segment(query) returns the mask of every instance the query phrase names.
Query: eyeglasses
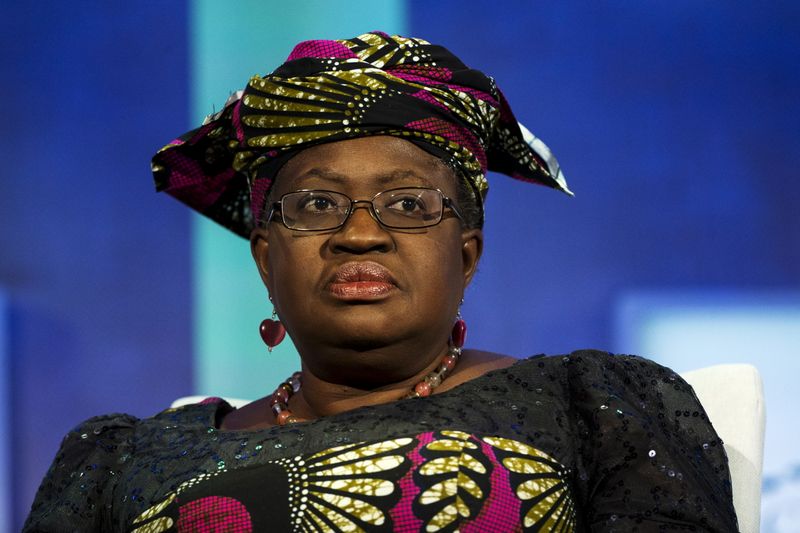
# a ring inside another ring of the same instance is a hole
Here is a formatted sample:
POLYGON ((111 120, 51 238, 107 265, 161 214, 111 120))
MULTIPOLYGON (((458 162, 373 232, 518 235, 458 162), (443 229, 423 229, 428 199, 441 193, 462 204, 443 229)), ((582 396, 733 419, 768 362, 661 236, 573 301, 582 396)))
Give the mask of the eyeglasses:
POLYGON ((452 200, 437 189, 425 188, 397 188, 377 193, 371 200, 353 200, 343 193, 325 190, 302 190, 284 194, 279 201, 272 204, 266 221, 271 221, 279 211, 281 222, 289 229, 300 231, 320 231, 336 229, 344 225, 358 204, 368 204, 371 214, 379 223, 388 228, 401 229, 412 229, 429 227, 438 224, 444 218, 445 208, 449 208, 458 219, 463 220, 452 200))

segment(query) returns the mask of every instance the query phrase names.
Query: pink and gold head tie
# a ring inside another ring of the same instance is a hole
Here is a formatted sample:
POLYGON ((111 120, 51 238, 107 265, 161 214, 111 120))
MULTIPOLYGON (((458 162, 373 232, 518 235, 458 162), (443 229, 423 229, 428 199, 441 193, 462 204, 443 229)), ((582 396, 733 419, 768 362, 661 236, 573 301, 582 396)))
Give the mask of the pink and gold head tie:
POLYGON ((151 162, 157 190, 164 191, 245 238, 264 215, 265 202, 277 170, 297 151, 318 144, 374 135, 389 135, 406 139, 445 161, 464 179, 481 206, 489 188, 485 175, 489 169, 521 180, 545 185, 572 195, 559 166, 547 146, 517 122, 505 98, 491 77, 469 68, 446 49, 423 40, 372 32, 352 39, 306 41, 297 45, 284 64, 266 76, 253 76, 243 91, 232 94, 221 111, 206 118, 202 126, 181 136, 158 151, 151 162))

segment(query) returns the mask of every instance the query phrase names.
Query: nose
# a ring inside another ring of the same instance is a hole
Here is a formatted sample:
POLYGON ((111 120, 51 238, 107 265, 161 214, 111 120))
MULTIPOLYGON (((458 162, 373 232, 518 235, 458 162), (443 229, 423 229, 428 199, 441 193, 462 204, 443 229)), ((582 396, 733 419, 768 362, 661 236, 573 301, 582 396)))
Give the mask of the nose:
POLYGON ((329 240, 329 244, 335 252, 342 252, 362 254, 362 253, 375 252, 383 253, 389 251, 393 246, 393 239, 387 229, 380 224, 374 214, 371 202, 367 201, 356 201, 348 218, 340 229, 333 234, 329 240))

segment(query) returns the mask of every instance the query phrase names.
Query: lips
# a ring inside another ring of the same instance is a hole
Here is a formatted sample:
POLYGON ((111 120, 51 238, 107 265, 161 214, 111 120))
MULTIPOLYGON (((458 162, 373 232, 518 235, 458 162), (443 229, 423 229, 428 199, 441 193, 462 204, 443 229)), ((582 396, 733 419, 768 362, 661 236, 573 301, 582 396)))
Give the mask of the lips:
POLYGON ((334 273, 328 286, 329 291, 335 298, 347 301, 366 301, 382 299, 397 288, 396 282, 388 269, 377 263, 369 261, 349 262, 338 267, 334 273))

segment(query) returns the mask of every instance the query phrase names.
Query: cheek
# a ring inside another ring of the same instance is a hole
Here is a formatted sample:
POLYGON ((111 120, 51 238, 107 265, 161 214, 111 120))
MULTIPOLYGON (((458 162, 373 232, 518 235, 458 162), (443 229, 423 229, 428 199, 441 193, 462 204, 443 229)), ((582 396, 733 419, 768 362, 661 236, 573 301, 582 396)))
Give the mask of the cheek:
POLYGON ((314 243, 312 237, 297 237, 284 235, 280 232, 277 232, 269 238, 269 273, 270 283, 274 299, 293 299, 303 295, 298 292, 303 288, 307 288, 321 267, 321 262, 319 258, 319 246, 314 243))
POLYGON ((420 266, 417 273, 430 286, 430 290, 436 291, 441 298, 448 293, 453 293, 460 298, 460 293, 463 288, 462 261, 460 246, 460 240, 451 239, 441 240, 429 239, 425 246, 420 246, 415 262, 420 266))

